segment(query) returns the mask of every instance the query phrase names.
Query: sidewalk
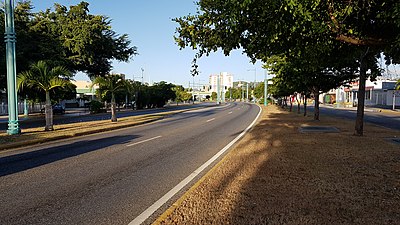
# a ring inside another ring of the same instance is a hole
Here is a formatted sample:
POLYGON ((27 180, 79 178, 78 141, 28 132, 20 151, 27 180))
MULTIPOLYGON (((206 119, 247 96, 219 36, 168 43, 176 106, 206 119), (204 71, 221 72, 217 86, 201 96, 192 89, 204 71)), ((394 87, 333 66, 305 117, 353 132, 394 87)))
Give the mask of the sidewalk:
MULTIPOLYGON (((61 115, 66 116, 75 116, 86 115, 90 114, 90 111, 86 108, 67 108, 65 112, 66 113, 61 115)), ((19 116, 18 117, 19 121, 31 120, 44 119, 44 113, 36 112, 34 113, 30 113, 28 117, 25 117, 24 114, 19 114, 19 116)), ((0 115, 0 123, 7 123, 8 121, 8 115, 0 115)), ((54 115, 57 116, 59 115, 54 115)))
MULTIPOLYGON (((400 114, 400 110, 398 109, 393 110, 393 109, 386 107, 386 108, 375 106, 365 106, 364 111, 367 112, 375 112, 396 114, 396 113, 400 114)), ((331 104, 320 104, 320 107, 325 107, 339 109, 344 110, 348 110, 357 111, 357 107, 352 106, 350 107, 336 107, 335 105, 331 104)))
POLYGON ((353 137, 354 121, 326 117, 323 121, 313 121, 311 116, 307 117, 281 110, 275 106, 267 106, 259 122, 223 159, 153 224, 398 224, 400 220, 400 145, 395 137, 400 137, 400 132, 368 124, 364 125, 365 137, 353 137), (300 133, 299 128, 304 125, 315 126, 332 126, 339 129, 340 133, 300 133))

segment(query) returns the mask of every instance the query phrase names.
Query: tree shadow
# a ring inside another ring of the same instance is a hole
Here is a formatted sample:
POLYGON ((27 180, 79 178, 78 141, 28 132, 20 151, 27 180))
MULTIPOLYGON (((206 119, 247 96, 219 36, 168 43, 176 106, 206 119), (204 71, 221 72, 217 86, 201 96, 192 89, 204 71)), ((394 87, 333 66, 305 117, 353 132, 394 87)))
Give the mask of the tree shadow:
POLYGON ((78 141, 73 143, 60 146, 46 148, 41 150, 28 152, 4 157, 0 158, 0 177, 20 172, 37 167, 51 163, 68 158, 99 150, 107 147, 119 144, 123 144, 129 142, 133 139, 139 138, 139 135, 124 135, 122 136, 116 136, 92 140, 86 141, 78 141))
MULTIPOLYGON (((384 149, 378 150, 374 148, 359 147, 364 140, 355 138, 347 132, 337 133, 325 133, 299 134, 298 129, 301 125, 312 123, 312 119, 292 115, 286 116, 289 112, 278 114, 270 113, 268 120, 261 120, 249 133, 245 142, 235 147, 229 156, 218 168, 224 176, 211 188, 212 192, 201 205, 196 205, 195 208, 205 208, 205 212, 211 213, 206 210, 208 205, 225 209, 212 215, 207 215, 203 222, 213 224, 329 224, 333 223, 344 224, 371 224, 381 220, 383 224, 389 224, 400 219, 398 212, 398 189, 388 191, 388 187, 398 187, 398 174, 393 166, 399 151, 384 149)), ((336 126, 343 126, 338 122, 336 126)))

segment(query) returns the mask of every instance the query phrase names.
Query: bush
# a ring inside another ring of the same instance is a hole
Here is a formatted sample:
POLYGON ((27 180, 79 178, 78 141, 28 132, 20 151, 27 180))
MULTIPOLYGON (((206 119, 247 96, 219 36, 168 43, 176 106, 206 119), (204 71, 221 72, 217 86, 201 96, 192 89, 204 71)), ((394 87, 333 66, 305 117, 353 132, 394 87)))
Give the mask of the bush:
POLYGON ((92 113, 93 114, 106 112, 106 109, 102 108, 104 107, 104 104, 98 101, 94 100, 93 99, 90 103, 89 107, 90 109, 90 113, 92 113))

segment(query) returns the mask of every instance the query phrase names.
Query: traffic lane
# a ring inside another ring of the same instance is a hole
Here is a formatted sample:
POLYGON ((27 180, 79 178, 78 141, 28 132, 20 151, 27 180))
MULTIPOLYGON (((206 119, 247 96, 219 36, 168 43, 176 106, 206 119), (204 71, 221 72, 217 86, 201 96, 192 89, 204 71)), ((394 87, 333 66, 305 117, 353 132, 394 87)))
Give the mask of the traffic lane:
MULTIPOLYGON (((136 146, 132 151, 120 144, 51 163, 29 170, 9 176, 2 177, 1 185, 2 195, 0 199, 5 202, 20 202, 17 204, 3 208, 2 215, 11 220, 1 220, 8 222, 16 221, 45 224, 49 223, 66 224, 71 223, 71 218, 75 218, 75 222, 93 224, 93 220, 100 223, 110 220, 114 221, 114 214, 119 215, 121 209, 117 206, 131 195, 122 193, 134 193, 138 190, 146 190, 145 193, 139 194, 133 201, 142 200, 141 196, 153 196, 147 193, 149 185, 140 185, 141 181, 153 182, 152 175, 158 173, 159 169, 166 165, 187 165, 190 160, 183 160, 187 163, 176 163, 179 158, 185 159, 203 151, 204 147, 199 147, 205 143, 213 147, 216 142, 209 138, 203 136, 199 128, 187 125, 187 121, 182 121, 187 129, 181 128, 181 132, 174 132, 178 137, 174 137, 169 141, 158 143, 159 139, 144 144, 154 143, 152 147, 148 148, 136 146), (193 140, 199 139, 200 143, 194 145, 190 142, 181 141, 176 144, 179 137, 184 139, 193 140), (193 146, 193 151, 186 154, 187 148, 178 148, 182 146, 193 146), (103 213, 114 212, 112 215, 108 214, 99 220, 99 210, 103 213), (147 166, 151 168, 149 173, 139 168, 147 166), (36 193, 34 197, 26 198, 28 192, 36 193), (196 131, 201 133, 194 133, 187 138, 189 131, 196 131), (168 160, 160 165, 160 158, 168 160), (6 184, 15 183, 8 190, 6 184), (29 209, 35 208, 34 215, 29 209), (109 207, 101 206, 106 202, 109 207), (115 199, 115 193, 120 197, 115 199), (23 190, 22 193, 14 190, 23 190), (60 211, 54 209, 65 209, 60 211), (8 208, 12 212, 7 212, 8 208), (124 191, 127 187, 128 192, 124 191), (81 211, 83 206, 85 210, 81 211), (86 213, 78 213, 77 211, 86 213)), ((151 192, 157 192, 158 186, 166 184, 173 179, 166 179, 151 192)), ((121 133, 116 133, 117 136, 132 135, 126 130, 121 133)), ((143 138, 151 136, 151 133, 142 133, 143 138)), ((131 219, 131 214, 128 215, 124 221, 131 219)), ((164 132, 171 133, 169 127, 164 132)), ((170 177, 169 172, 162 177, 170 177)), ((125 202, 129 204, 138 205, 131 202, 125 202)), ((133 213, 129 209, 127 213, 133 213)), ((132 130, 129 132, 139 133, 132 130)))
MULTIPOLYGON (((102 114, 94 114, 80 115, 74 116, 63 114, 65 115, 54 115, 53 121, 54 125, 55 125, 84 122, 104 120, 111 120, 111 113, 104 113, 102 114)), ((209 104, 204 103, 204 104, 187 105, 177 106, 173 106, 165 108, 157 109, 140 110, 136 111, 132 110, 133 111, 117 111, 117 118, 122 118, 132 116, 145 115, 157 113, 166 112, 177 110, 182 110, 186 109, 204 107, 204 106, 208 107, 213 106, 213 104, 209 104)), ((27 119, 19 120, 19 125, 21 129, 35 128, 40 127, 44 127, 45 125, 44 114, 42 118, 27 119)), ((8 120, 4 120, 0 122, 0 131, 4 131, 8 129, 8 120)))
MULTIPOLYGON (((364 122, 366 122, 381 126, 392 129, 399 130, 400 130, 400 116, 398 115, 387 115, 377 112, 371 112, 365 111, 364 114, 364 122)), ((320 107, 320 110, 321 116, 326 115, 334 116, 352 120, 355 120, 357 115, 357 111, 353 110, 339 109, 328 108, 324 107, 320 107)), ((313 113, 314 107, 311 106, 310 109, 313 113)))
MULTIPOLYGON (((37 180, 44 180, 47 176, 48 178, 50 174, 47 174, 42 177, 38 179, 34 179, 37 180)), ((70 168, 68 169, 71 170, 76 167, 74 166, 76 165, 74 165, 70 168)), ((70 183, 68 182, 59 182, 62 183, 70 183)), ((42 188, 36 188, 40 190, 42 188)), ((59 217, 62 218, 64 217, 59 217)), ((67 221, 69 220, 64 220, 67 221)), ((40 221, 43 222, 45 221, 40 221)), ((59 186, 58 188, 60 188, 59 186)), ((45 215, 44 213, 43 215, 45 215)), ((67 219, 66 217, 65 219, 67 219)), ((89 170, 90 172, 90 169, 89 170)))

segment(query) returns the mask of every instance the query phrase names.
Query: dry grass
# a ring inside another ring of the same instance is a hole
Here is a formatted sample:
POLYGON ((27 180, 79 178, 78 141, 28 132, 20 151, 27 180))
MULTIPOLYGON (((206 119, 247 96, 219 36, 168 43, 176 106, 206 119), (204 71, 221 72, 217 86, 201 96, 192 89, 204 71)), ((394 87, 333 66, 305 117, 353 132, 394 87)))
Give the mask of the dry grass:
POLYGON ((390 142, 385 138, 400 137, 400 132, 366 124, 364 137, 353 137, 354 121, 323 117, 321 121, 313 121, 311 117, 306 117, 279 109, 270 105, 264 112, 262 118, 258 124, 206 177, 201 184, 187 193, 181 200, 177 208, 172 208, 172 214, 163 215, 157 223, 166 224, 400 224, 400 145, 390 142), (299 133, 298 128, 303 125, 337 126, 341 133, 299 133))

